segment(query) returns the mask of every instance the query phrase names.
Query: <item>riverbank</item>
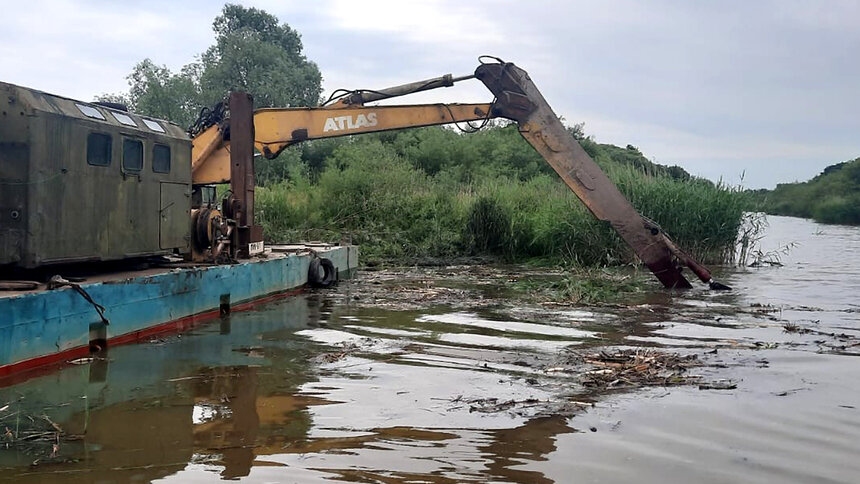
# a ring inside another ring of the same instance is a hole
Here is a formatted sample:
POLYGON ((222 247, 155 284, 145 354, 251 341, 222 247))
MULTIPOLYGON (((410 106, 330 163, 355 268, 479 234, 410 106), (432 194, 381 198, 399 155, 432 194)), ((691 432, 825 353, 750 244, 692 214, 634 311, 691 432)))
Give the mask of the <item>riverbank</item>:
POLYGON ((757 190, 750 193, 759 205, 754 209, 776 215, 811 218, 821 223, 860 225, 860 158, 836 164, 827 167, 810 181, 780 184, 773 190, 757 190))

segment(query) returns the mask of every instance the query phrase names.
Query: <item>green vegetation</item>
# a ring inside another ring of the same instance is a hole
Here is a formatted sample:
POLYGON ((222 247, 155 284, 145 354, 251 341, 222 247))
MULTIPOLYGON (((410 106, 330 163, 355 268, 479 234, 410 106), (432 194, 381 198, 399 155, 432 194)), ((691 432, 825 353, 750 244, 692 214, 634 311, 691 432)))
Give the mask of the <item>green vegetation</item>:
POLYGON ((860 158, 829 166, 820 174, 809 181, 800 183, 780 184, 773 191, 761 190, 754 193, 763 210, 770 214, 810 218, 823 223, 849 224, 860 225, 860 158))
MULTIPOLYGON (((461 134, 449 129, 430 128, 309 142, 285 151, 275 160, 257 159, 256 168, 258 216, 270 241, 348 240, 361 245, 366 259, 491 255, 508 260, 543 259, 587 266, 618 265, 633 261, 632 253, 611 228, 596 220, 542 159, 520 136, 515 127, 498 123, 473 134, 461 134)), ((130 92, 102 96, 102 100, 125 102, 135 111, 189 126, 203 106, 210 107, 233 88, 252 92, 257 107, 317 105, 321 93, 319 69, 303 55, 299 33, 262 10, 227 4, 213 23, 214 44, 177 74, 145 58, 128 77, 130 92)), ((620 147, 596 143, 584 135, 582 123, 568 129, 643 215, 659 223, 680 245, 704 262, 725 261, 733 258, 746 197, 733 189, 695 178, 680 168, 652 164, 635 146, 620 147)))
POLYGON ((127 93, 103 94, 96 100, 118 102, 128 105, 132 111, 172 121, 187 128, 197 117, 202 107, 209 107, 222 100, 230 90, 242 90, 253 93, 256 107, 289 106, 314 106, 319 102, 322 78, 318 67, 303 55, 300 34, 286 24, 279 24, 278 18, 257 8, 226 4, 219 16, 214 19, 215 43, 199 56, 200 61, 188 63, 177 74, 147 58, 138 63, 127 78, 130 88, 127 93))
POLYGON ((538 301, 552 303, 593 305, 614 303, 620 301, 630 301, 635 295, 643 293, 652 279, 649 273, 628 267, 598 268, 574 268, 566 269, 563 276, 548 278, 523 278, 510 286, 513 297, 520 297, 530 301, 538 301))
MULTIPOLYGON (((361 245, 366 258, 451 257, 461 255, 494 255, 509 261, 546 258, 587 266, 626 264, 634 260, 629 249, 610 227, 596 220, 534 150, 519 135, 514 126, 497 125, 473 134, 461 134, 445 128, 427 128, 359 137, 308 143, 258 167, 257 210, 268 239, 279 241, 314 240, 348 240, 361 245), (286 173, 286 179, 279 178, 276 173, 286 173)), ((741 192, 692 177, 679 168, 669 168, 651 163, 636 149, 597 144, 587 138, 579 140, 642 214, 661 224, 680 245, 702 260, 713 262, 729 261, 734 254, 746 199, 741 192)))

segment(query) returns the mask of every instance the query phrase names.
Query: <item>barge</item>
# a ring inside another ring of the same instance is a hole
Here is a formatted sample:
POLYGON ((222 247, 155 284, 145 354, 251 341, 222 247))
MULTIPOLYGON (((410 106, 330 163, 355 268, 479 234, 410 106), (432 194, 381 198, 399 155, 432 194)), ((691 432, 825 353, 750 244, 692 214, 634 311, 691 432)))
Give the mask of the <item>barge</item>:
POLYGON ((160 333, 179 331, 231 312, 250 309, 257 304, 294 294, 308 285, 311 265, 315 259, 331 261, 337 278, 349 277, 357 269, 359 247, 350 245, 294 245, 268 247, 262 255, 232 264, 210 265, 171 263, 132 272, 127 271, 99 274, 77 284, 51 289, 45 283, 30 291, 0 291, 0 378, 33 368, 74 359, 107 346, 144 340, 160 333), (96 305, 105 308, 100 313, 96 305))
POLYGON ((77 358, 112 345, 137 341, 162 332, 181 330, 205 320, 295 292, 310 283, 327 286, 357 269, 358 247, 347 245, 264 246, 262 228, 254 221, 254 139, 252 97, 245 93, 231 93, 229 104, 219 113, 222 127, 233 126, 224 138, 226 156, 216 156, 204 167, 191 162, 212 150, 206 146, 194 151, 193 135, 170 121, 132 113, 122 104, 75 100, 0 81, 0 289, 0 326, 0 377, 19 376, 26 370, 77 358), (16 286, 15 278, 41 280, 16 286), (88 272, 85 278, 70 277, 79 270, 88 272))

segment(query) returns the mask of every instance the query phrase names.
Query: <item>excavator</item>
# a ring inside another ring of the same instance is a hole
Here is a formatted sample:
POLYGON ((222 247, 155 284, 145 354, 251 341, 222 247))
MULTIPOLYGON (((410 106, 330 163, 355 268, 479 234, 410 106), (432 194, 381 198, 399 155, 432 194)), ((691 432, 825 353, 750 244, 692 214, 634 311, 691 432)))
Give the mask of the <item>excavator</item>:
POLYGON ((693 287, 681 272, 684 265, 712 289, 723 290, 731 288, 714 280, 708 270, 679 248, 656 223, 640 215, 614 184, 568 132, 525 70, 495 57, 482 56, 474 74, 457 77, 447 75, 379 90, 338 90, 322 106, 254 109, 252 96, 244 92, 231 92, 226 100, 211 109, 204 109, 189 133, 192 137, 192 259, 200 261, 248 257, 262 251, 263 229, 254 223, 254 150, 267 159, 273 159, 288 147, 310 140, 425 126, 478 122, 499 118, 516 122, 519 132, 547 162, 597 219, 609 223, 633 250, 642 262, 666 288, 684 289, 693 287), (470 79, 480 80, 494 96, 492 102, 481 104, 373 105, 369 103, 449 86, 470 79), (230 183, 230 192, 219 205, 214 199, 214 184, 230 183))

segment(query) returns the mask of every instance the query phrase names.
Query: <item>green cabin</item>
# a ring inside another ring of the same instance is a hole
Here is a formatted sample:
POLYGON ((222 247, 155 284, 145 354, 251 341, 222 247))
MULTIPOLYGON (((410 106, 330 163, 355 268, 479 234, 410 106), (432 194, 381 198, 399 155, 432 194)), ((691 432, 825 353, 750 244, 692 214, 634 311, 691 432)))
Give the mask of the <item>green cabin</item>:
POLYGON ((121 105, 82 102, 6 83, 0 82, 0 271, 13 267, 32 268, 48 264, 113 260, 188 252, 190 247, 191 171, 191 141, 183 129, 169 122, 128 113, 121 105))

